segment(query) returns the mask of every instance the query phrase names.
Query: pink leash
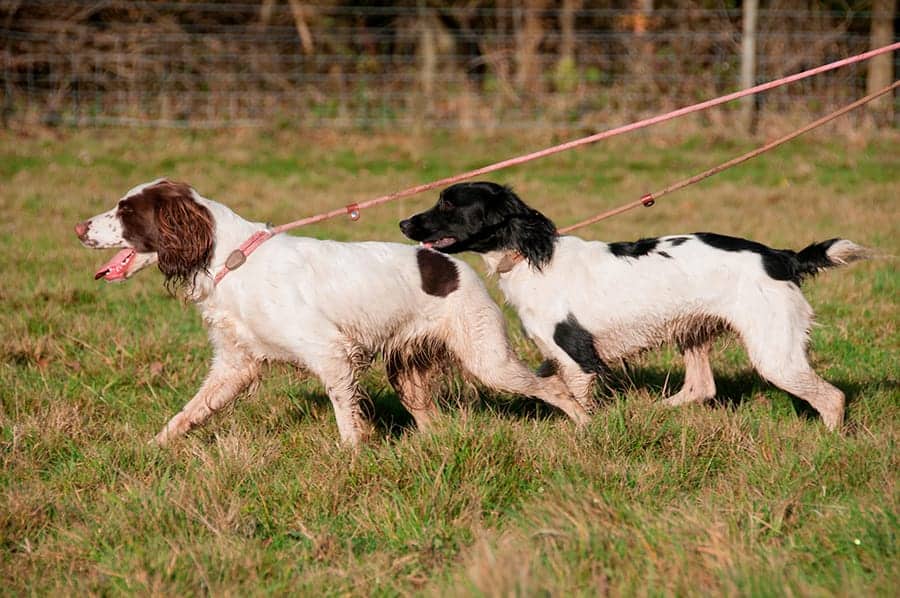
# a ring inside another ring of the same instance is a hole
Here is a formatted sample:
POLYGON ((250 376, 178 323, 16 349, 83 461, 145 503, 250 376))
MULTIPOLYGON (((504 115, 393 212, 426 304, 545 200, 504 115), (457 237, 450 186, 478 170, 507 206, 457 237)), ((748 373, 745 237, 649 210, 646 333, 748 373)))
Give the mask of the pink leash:
POLYGON ((645 194, 639 199, 573 224, 559 229, 561 235, 589 225, 640 206, 652 207, 656 200, 668 194, 700 181, 775 148, 807 132, 827 123, 891 91, 900 86, 900 80, 896 80, 893 84, 860 99, 807 125, 784 136, 769 142, 751 151, 697 174, 674 183, 657 192, 645 194))
MULTIPOLYGON (((900 49, 900 42, 870 51, 726 95, 592 135, 499 162, 429 183, 422 184, 362 202, 350 204, 345 207, 294 221, 255 233, 230 254, 225 265, 214 277, 217 285, 227 273, 241 266, 249 255, 265 241, 282 232, 347 214, 354 220, 358 220, 362 210, 391 201, 407 197, 439 187, 447 186, 464 180, 596 142, 726 103, 743 97, 772 89, 825 72, 866 60, 875 56, 900 49)), ((637 205, 652 205, 652 197, 646 201, 643 197, 637 205)))

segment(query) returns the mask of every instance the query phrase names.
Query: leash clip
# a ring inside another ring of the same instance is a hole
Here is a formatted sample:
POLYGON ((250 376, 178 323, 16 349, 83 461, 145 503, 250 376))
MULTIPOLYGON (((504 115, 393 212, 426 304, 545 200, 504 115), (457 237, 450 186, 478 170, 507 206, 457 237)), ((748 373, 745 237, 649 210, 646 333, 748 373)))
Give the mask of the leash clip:
POLYGON ((358 203, 348 204, 345 208, 349 216, 352 221, 358 221, 360 217, 360 211, 358 203))
POLYGON ((641 203, 645 207, 651 207, 655 204, 655 200, 652 193, 647 193, 640 198, 641 203))

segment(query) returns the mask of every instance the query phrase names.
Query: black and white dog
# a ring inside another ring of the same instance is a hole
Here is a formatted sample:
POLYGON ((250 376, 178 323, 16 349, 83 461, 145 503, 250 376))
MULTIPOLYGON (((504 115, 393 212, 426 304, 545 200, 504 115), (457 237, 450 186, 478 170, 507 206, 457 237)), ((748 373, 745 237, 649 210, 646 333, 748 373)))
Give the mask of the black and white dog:
POLYGON ((798 252, 773 249, 756 242, 707 232, 614 243, 592 242, 573 236, 559 236, 551 220, 522 202, 510 188, 489 182, 455 184, 442 192, 436 206, 399 223, 405 236, 446 253, 470 251, 481 253, 491 273, 497 273, 504 296, 515 307, 527 332, 580 403, 588 405, 596 376, 605 374, 607 363, 668 342, 675 342, 683 354, 686 368, 684 388, 664 401, 672 406, 707 400, 715 396, 715 385, 709 361, 710 342, 728 329, 739 334, 757 371, 773 384, 809 402, 819 412, 828 429, 838 429, 843 419, 845 400, 842 392, 816 375, 807 361, 808 333, 814 313, 799 289, 802 279, 824 269, 865 258, 868 250, 846 239, 833 239, 811 245, 798 252))

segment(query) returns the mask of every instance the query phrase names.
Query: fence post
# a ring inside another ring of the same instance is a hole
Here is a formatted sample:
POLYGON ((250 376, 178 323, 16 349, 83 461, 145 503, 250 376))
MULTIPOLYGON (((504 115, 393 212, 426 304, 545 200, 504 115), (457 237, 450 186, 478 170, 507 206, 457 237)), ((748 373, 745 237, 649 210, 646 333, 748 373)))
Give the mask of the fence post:
POLYGON ((537 100, 534 96, 541 91, 541 67, 538 52, 540 44, 544 36, 542 13, 546 5, 546 0, 525 0, 520 9, 522 17, 518 21, 515 35, 516 43, 516 51, 515 55, 517 64, 516 77, 516 82, 520 95, 537 100))
POLYGON ((567 96, 578 87, 578 74, 575 59, 576 36, 575 29, 575 13, 581 5, 582 0, 563 0, 559 15, 560 41, 557 63, 555 67, 554 78, 555 93, 567 96))
POLYGON ((635 104, 644 108, 652 105, 656 92, 654 84, 653 62, 654 50, 654 43, 648 34, 653 13, 653 0, 637 0, 633 5, 634 14, 631 22, 634 46, 629 58, 631 62, 630 68, 634 81, 635 93, 639 94, 635 104))
MULTIPOLYGON (((743 0, 743 28, 741 54, 741 65, 740 82, 741 88, 749 88, 755 84, 756 74, 756 42, 758 7, 758 0, 743 0)), ((744 128, 752 135, 756 132, 758 117, 758 106, 755 96, 748 96, 741 99, 742 107, 742 112, 741 116, 744 128)))
POLYGON ((424 0, 417 0, 417 24, 419 36, 418 50, 419 86, 414 103, 419 105, 415 107, 414 124, 417 131, 423 130, 433 111, 434 87, 438 62, 436 34, 433 28, 434 24, 431 19, 424 0))
MULTIPOLYGON (((894 40, 893 24, 896 8, 896 0, 873 0, 870 30, 870 48, 874 49, 891 44, 894 40)), ((894 56, 891 52, 871 58, 868 63, 867 82, 867 93, 872 93, 891 84, 893 79, 893 66, 894 56)), ((889 94, 869 103, 868 111, 874 118, 877 125, 891 125, 894 120, 894 94, 889 94)))

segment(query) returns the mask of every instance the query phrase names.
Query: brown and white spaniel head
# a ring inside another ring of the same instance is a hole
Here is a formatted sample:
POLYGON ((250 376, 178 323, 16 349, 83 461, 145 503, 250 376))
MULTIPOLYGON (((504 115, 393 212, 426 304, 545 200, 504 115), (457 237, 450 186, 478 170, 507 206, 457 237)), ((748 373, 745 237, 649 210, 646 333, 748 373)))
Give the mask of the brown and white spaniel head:
POLYGON ((155 262, 165 277, 167 289, 174 290, 181 287, 194 288, 198 273, 208 272, 214 249, 214 221, 210 210, 197 200, 198 196, 189 185, 162 179, 132 188, 118 203, 115 208, 75 225, 75 232, 84 246, 97 249, 122 248, 115 256, 96 271, 95 278, 110 281, 124 280, 155 262))

